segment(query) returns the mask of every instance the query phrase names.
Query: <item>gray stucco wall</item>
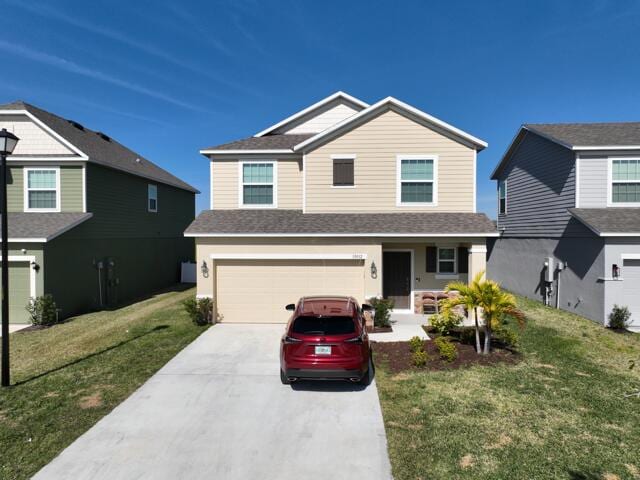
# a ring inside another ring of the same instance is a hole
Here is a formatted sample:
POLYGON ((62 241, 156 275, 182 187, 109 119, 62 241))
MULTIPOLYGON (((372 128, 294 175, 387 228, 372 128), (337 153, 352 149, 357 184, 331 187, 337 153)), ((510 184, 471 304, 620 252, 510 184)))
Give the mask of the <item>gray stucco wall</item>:
MULTIPOLYGON (((559 261, 568 262, 568 268, 560 273, 560 308, 589 318, 602 324, 604 316, 603 306, 605 285, 599 278, 603 276, 604 261, 604 240, 598 237, 587 238, 566 237, 560 238, 501 238, 488 240, 487 276, 501 282, 504 287, 517 294, 540 301, 544 301, 544 264, 546 257, 553 257, 555 265, 559 261)), ((550 303, 555 307, 557 290, 557 271, 550 303)))
POLYGON ((627 237, 623 238, 609 238, 606 240, 604 261, 605 275, 606 278, 605 285, 604 314, 606 319, 615 304, 629 307, 632 313, 633 329, 640 329, 640 311, 637 311, 637 305, 640 305, 640 285, 629 285, 630 279, 625 279, 625 271, 623 264, 622 256, 626 254, 631 254, 640 255, 640 237, 627 237), (616 264, 622 268, 621 276, 622 280, 611 280, 612 264, 616 264))

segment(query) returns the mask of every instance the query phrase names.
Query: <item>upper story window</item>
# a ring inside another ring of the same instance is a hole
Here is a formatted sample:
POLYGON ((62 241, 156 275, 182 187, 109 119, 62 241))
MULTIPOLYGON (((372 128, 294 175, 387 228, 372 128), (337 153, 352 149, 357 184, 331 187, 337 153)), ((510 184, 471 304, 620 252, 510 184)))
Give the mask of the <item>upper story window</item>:
POLYGON ((507 185, 506 180, 502 180, 498 182, 498 200, 499 214, 507 214, 507 202, 506 198, 507 190, 507 185))
POLYGON ((438 247, 438 265, 437 272, 445 274, 456 274, 456 247, 438 247))
POLYGON ((640 159, 620 159, 611 161, 611 203, 617 205, 636 205, 640 206, 640 159))
POLYGON ((157 186, 153 184, 148 184, 148 212, 158 212, 158 197, 157 186))
POLYGON ((332 155, 333 167, 333 187, 354 187, 354 161, 356 157, 355 155, 332 155))
POLYGON ((24 212, 60 212, 60 169, 56 167, 54 168, 24 168, 24 212))
POLYGON ((400 206, 433 206, 437 204, 437 157, 433 156, 409 156, 398 155, 397 160, 397 204, 400 206))
POLYGON ((276 162, 250 161, 252 162, 240 162, 240 207, 258 208, 271 207, 276 207, 277 189, 277 166, 276 162))

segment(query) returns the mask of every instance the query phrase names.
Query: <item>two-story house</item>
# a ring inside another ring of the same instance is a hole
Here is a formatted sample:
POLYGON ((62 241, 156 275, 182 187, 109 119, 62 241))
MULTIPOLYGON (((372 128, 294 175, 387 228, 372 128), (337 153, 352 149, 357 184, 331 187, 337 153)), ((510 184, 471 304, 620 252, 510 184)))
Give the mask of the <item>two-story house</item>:
POLYGON ((510 290, 584 316, 606 325, 614 304, 628 307, 632 313, 632 328, 640 330, 640 123, 595 123, 591 124, 527 124, 522 126, 492 175, 498 184, 498 229, 501 236, 489 245, 488 270, 490 276, 499 280, 510 290))
POLYGON ((424 291, 441 290, 452 279, 465 280, 486 267, 486 237, 498 234, 486 215, 476 213, 476 155, 487 143, 392 97, 370 105, 340 91, 250 137, 201 150, 210 161, 211 209, 201 213, 184 234, 195 238, 198 269, 197 295, 214 298, 218 314, 224 322, 284 322, 288 319, 284 306, 308 295, 350 295, 360 300, 381 296, 394 299, 396 311, 411 313, 421 304, 416 299, 424 291))
POLYGON ((195 189, 102 132, 93 131, 74 121, 68 120, 23 102, 0 105, 0 127, 12 132, 20 139, 14 152, 8 159, 8 209, 10 281, 10 322, 23 323, 29 320, 25 307, 31 298, 51 293, 57 304, 61 318, 81 312, 107 307, 179 282, 180 261, 194 260, 193 240, 184 238, 182 234, 195 215, 195 189))

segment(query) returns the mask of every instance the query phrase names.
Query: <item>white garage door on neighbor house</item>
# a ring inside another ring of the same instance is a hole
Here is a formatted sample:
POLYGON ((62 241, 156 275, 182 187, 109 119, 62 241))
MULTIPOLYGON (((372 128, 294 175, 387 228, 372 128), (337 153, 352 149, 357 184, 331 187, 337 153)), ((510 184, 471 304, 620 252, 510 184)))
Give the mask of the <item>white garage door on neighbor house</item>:
POLYGON ((628 307, 632 314, 630 327, 636 329, 640 329, 640 259, 625 259, 623 262, 623 278, 624 276, 623 286, 624 304, 628 307))
POLYGON ((216 288, 217 310, 222 322, 237 323, 285 323, 291 314, 284 309, 287 304, 296 302, 301 296, 330 295, 353 296, 361 303, 364 298, 364 262, 360 260, 218 260, 216 267, 216 288))

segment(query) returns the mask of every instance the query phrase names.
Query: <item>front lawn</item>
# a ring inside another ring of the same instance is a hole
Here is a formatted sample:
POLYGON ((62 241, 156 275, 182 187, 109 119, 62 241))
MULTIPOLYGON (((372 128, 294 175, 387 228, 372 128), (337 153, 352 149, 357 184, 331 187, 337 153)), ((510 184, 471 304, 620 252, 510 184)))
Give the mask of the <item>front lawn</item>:
POLYGON ((392 374, 379 359, 376 375, 395 479, 590 479, 640 479, 640 398, 623 396, 640 388, 640 335, 624 335, 609 331, 583 318, 543 306, 539 303, 518 298, 519 305, 527 314, 528 326, 522 333, 519 349, 523 356, 518 364, 500 364, 441 371, 408 371, 392 374), (636 369, 629 371, 629 360, 636 360, 636 369))
POLYGON ((79 436, 126 398, 178 352, 203 332, 204 328, 193 325, 184 313, 181 301, 194 294, 194 289, 183 291, 169 291, 121 309, 84 315, 49 329, 11 334, 12 380, 13 386, 8 389, 0 389, 0 479, 28 479, 79 436))

